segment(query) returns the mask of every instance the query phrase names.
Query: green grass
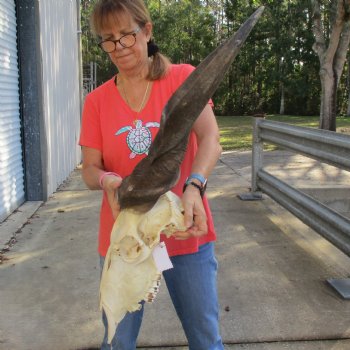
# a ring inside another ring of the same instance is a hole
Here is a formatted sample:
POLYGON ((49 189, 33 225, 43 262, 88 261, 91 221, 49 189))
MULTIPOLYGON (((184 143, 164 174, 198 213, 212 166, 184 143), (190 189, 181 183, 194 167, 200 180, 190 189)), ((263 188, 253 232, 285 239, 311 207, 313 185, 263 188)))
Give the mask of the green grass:
MULTIPOLYGON (((223 151, 242 150, 250 150, 252 142, 252 117, 244 116, 225 116, 223 117, 217 117, 218 124, 220 129, 220 141, 223 151)), ((290 116, 286 115, 282 116, 278 115, 268 115, 266 119, 276 121, 283 122, 294 125, 308 127, 317 128, 319 123, 319 116, 290 116)), ((337 117, 337 132, 340 132, 350 134, 350 117, 337 117)), ((272 145, 267 145, 267 149, 274 149, 277 147, 272 145)))

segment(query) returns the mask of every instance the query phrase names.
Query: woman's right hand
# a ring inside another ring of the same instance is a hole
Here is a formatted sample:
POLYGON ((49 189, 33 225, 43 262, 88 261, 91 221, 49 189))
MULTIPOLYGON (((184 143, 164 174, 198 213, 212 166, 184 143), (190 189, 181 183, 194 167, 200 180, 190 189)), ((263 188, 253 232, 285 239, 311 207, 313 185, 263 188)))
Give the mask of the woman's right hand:
POLYGON ((119 176, 114 175, 110 174, 112 175, 105 175, 101 183, 102 184, 102 188, 106 193, 107 199, 113 214, 115 220, 118 216, 120 211, 120 207, 118 201, 118 189, 120 186, 122 182, 122 178, 119 176))

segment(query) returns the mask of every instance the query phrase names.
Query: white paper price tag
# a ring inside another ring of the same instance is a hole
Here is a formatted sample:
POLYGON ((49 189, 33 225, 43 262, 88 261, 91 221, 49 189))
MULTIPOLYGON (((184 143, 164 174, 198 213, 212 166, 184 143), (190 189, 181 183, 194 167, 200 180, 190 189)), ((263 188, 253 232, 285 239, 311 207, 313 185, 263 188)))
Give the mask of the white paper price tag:
POLYGON ((157 268, 160 272, 173 268, 173 266, 168 254, 165 243, 164 242, 160 242, 154 249, 152 254, 157 268))

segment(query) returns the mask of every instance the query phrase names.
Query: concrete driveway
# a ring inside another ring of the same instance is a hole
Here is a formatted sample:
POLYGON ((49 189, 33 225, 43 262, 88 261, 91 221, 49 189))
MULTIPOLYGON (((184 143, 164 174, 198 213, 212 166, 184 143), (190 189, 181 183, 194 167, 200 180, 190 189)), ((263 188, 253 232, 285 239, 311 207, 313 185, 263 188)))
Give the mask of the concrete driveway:
MULTIPOLYGON (((236 195, 250 191, 250 152, 233 152, 222 155, 209 181, 208 193, 218 234, 216 249, 219 262, 218 286, 221 308, 221 327, 226 349, 263 350, 350 350, 350 301, 344 300, 326 282, 326 278, 345 278, 350 276, 350 259, 266 196, 263 201, 243 202, 236 195)), ((0 350, 62 350, 97 349, 102 335, 98 302, 99 265, 96 248, 100 192, 87 190, 80 178, 80 170, 76 169, 60 189, 45 203, 27 203, 0 225, 0 250, 12 238, 13 245, 4 253, 0 271, 0 350)), ((298 187, 303 188, 347 216, 350 212, 347 202, 350 186, 350 173, 283 151, 273 151, 265 155, 265 163, 268 170, 298 187)), ((148 305, 139 340, 140 349, 151 348, 181 350, 186 349, 186 340, 167 293, 164 283, 154 304, 148 305)))

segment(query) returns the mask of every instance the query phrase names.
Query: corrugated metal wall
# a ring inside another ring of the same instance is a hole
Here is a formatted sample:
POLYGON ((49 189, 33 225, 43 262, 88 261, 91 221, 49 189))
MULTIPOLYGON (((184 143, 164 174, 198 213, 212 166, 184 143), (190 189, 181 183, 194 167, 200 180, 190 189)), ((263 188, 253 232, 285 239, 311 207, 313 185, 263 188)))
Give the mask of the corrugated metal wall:
POLYGON ((43 105, 47 145, 47 157, 48 195, 54 192, 57 188, 67 177, 80 161, 81 153, 77 144, 80 131, 80 102, 79 79, 79 60, 77 28, 77 9, 75 0, 47 0, 39 2, 40 31, 43 77, 43 105))
POLYGON ((21 131, 19 107, 18 67, 17 56, 16 33, 16 27, 15 4, 13 0, 1 0, 0 3, 0 222, 23 202, 25 197, 23 180, 24 174, 22 160, 21 131))

